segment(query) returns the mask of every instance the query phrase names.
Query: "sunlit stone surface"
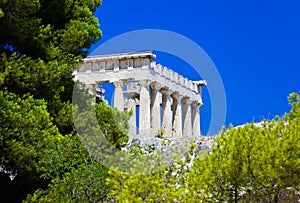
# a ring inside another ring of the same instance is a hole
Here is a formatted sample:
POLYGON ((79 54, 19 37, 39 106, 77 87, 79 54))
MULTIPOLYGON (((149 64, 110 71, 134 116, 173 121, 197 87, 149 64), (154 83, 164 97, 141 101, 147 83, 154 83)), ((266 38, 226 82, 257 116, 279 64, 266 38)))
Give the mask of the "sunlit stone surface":
POLYGON ((114 93, 114 106, 120 110, 128 110, 133 109, 134 113, 133 118, 129 120, 130 125, 129 136, 132 138, 139 136, 150 139, 155 137, 159 131, 165 133, 161 136, 178 138, 191 137, 195 138, 201 135, 200 126, 200 116, 199 109, 202 104, 202 87, 206 85, 206 81, 202 80, 198 81, 192 81, 168 68, 156 63, 154 60, 157 57, 151 52, 137 52, 131 53, 109 55, 93 56, 85 58, 83 63, 74 71, 75 79, 85 84, 89 87, 99 86, 101 83, 108 82, 113 84, 115 88, 114 93), (139 118, 136 117, 136 108, 139 108, 139 118), (137 130, 136 122, 137 118, 139 123, 139 129, 137 130))

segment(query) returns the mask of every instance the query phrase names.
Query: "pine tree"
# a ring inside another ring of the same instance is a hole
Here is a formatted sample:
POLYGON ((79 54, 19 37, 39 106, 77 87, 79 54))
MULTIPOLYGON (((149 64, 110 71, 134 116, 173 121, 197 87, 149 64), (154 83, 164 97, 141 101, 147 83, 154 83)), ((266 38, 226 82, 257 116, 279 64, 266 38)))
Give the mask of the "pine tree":
POLYGON ((0 92, 1 96, 0 109, 1 114, 0 125, 0 164, 1 170, 0 193, 1 201, 14 202, 20 202, 28 194, 39 188, 46 188, 53 178, 61 176, 88 159, 88 153, 81 147, 73 126, 71 101, 74 82, 72 75, 73 70, 87 53, 92 43, 96 42, 101 36, 98 21, 93 14, 96 8, 101 4, 101 0, 82 1, 54 0, 49 1, 39 0, 10 0, 0 0, 0 92), (12 181, 7 181, 7 173, 18 174, 12 181))
POLYGON ((239 201, 266 202, 278 202, 287 199, 292 199, 300 189, 299 185, 300 179, 300 122, 300 102, 299 95, 294 93, 289 96, 289 101, 292 106, 291 111, 282 118, 278 117, 270 121, 264 121, 258 124, 248 124, 235 128, 231 127, 223 130, 209 156, 204 159, 196 159, 194 165, 194 169, 187 177, 189 184, 189 195, 191 199, 195 199, 212 202, 220 201, 241 202, 239 201))

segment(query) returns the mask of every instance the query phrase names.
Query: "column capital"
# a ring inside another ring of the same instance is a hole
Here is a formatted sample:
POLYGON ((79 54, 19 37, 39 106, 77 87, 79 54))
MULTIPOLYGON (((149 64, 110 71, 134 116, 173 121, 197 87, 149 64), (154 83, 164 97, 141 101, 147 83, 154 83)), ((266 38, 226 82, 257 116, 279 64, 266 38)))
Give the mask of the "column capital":
POLYGON ((181 101, 183 97, 183 95, 182 95, 177 91, 176 91, 172 93, 172 97, 176 100, 179 101, 180 100, 181 101))
POLYGON ((161 89, 160 91, 163 95, 170 96, 171 95, 173 91, 166 89, 161 89))
POLYGON ((153 91, 159 91, 161 89, 161 85, 157 82, 152 82, 150 85, 153 91))
POLYGON ((197 101, 193 101, 192 104, 192 108, 198 108, 203 104, 197 101))
POLYGON ((189 97, 183 97, 182 102, 185 104, 191 104, 192 102, 191 98, 189 97))
POLYGON ((127 80, 119 80, 110 82, 112 84, 116 87, 121 87, 122 89, 127 82, 127 80))
POLYGON ((151 81, 146 79, 142 79, 144 80, 139 80, 138 83, 141 87, 148 87, 149 86, 151 81))

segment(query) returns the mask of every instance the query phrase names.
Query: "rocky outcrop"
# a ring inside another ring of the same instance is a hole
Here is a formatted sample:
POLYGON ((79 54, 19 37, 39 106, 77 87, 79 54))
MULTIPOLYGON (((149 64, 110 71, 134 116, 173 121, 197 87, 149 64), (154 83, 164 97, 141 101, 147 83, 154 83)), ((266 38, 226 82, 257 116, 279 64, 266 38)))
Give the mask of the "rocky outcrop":
POLYGON ((181 146, 182 147, 184 151, 189 149, 189 147, 191 143, 195 143, 196 144, 196 148, 194 153, 196 157, 198 153, 202 151, 207 151, 208 153, 213 145, 215 136, 200 136, 196 138, 198 139, 192 140, 188 139, 162 138, 145 139, 134 138, 130 140, 124 149, 126 151, 130 151, 130 150, 133 146, 142 151, 143 154, 151 154, 155 151, 164 153, 163 154, 163 156, 168 156, 172 154, 172 150, 181 148, 179 147, 181 146))

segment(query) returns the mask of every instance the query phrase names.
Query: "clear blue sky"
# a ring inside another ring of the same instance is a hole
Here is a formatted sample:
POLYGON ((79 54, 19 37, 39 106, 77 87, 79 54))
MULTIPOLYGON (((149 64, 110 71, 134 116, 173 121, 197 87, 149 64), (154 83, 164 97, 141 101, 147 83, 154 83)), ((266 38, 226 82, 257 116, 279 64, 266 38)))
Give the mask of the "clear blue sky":
MULTIPOLYGON (((227 112, 225 125, 238 125, 248 122, 259 121, 265 118, 272 118, 276 115, 282 115, 290 109, 287 100, 288 93, 300 91, 300 0, 287 0, 283 1, 269 0, 260 1, 256 0, 215 1, 189 0, 182 1, 158 0, 147 1, 139 0, 129 0, 125 1, 115 0, 103 0, 102 6, 98 8, 95 14, 99 19, 101 29, 104 37, 90 50, 92 51, 104 42, 118 35, 131 31, 143 29, 160 29, 172 31, 188 37, 204 49, 216 66, 222 78, 226 93, 227 101, 227 112)), ((187 64, 173 57, 169 57, 165 54, 158 54, 157 61, 170 68, 183 70, 188 78, 193 77, 187 64)), ((206 134, 210 120, 210 102, 208 94, 204 92, 204 105, 201 109, 202 113, 202 132, 206 134)))

